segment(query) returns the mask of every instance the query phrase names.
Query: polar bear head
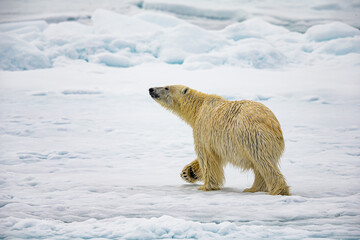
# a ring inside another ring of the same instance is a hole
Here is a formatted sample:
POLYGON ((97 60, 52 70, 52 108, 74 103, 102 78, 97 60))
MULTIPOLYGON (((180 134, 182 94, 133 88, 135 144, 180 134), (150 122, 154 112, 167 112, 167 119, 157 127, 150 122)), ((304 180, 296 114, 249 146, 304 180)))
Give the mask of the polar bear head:
POLYGON ((172 86, 158 87, 150 88, 149 91, 150 96, 156 101, 164 107, 170 110, 175 111, 180 108, 181 103, 183 102, 183 98, 190 92, 190 88, 182 85, 170 85, 172 86))

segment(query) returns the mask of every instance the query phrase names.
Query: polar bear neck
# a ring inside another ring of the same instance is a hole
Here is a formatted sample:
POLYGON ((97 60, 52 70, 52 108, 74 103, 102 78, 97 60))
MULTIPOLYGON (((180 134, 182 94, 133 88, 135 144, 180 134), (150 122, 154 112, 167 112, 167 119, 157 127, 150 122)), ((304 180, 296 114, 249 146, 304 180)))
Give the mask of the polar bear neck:
POLYGON ((207 99, 211 98, 212 99, 217 99, 219 100, 224 98, 219 97, 219 96, 202 93, 192 89, 190 89, 189 93, 188 93, 183 97, 179 100, 179 104, 177 110, 176 108, 175 113, 178 115, 186 122, 191 126, 194 127, 195 124, 198 118, 200 112, 206 100, 207 99))
POLYGON ((176 112, 181 118, 191 126, 193 127, 196 121, 199 111, 203 104, 206 97, 206 94, 199 92, 195 90, 191 89, 186 96, 182 97, 179 101, 179 107, 176 112))

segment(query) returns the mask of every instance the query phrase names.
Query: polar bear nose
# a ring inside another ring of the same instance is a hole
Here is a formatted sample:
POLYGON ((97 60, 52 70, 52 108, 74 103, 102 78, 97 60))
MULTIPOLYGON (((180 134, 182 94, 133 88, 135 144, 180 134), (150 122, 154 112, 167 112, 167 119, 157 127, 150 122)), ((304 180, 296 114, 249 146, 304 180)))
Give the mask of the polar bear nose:
POLYGON ((159 94, 156 93, 155 88, 150 88, 149 91, 150 96, 153 98, 159 98, 160 97, 159 94))

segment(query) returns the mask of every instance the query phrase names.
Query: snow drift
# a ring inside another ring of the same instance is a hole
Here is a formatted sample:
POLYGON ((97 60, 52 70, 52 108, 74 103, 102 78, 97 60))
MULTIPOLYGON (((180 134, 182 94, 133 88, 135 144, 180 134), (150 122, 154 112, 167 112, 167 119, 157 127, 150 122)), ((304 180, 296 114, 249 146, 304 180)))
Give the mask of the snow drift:
POLYGON ((339 54, 354 59, 353 53, 358 57, 360 42, 360 30, 343 23, 335 22, 311 27, 306 33, 302 34, 290 31, 282 27, 273 25, 260 19, 250 19, 239 23, 235 23, 221 30, 206 30, 175 17, 155 12, 140 13, 133 16, 119 14, 105 10, 96 10, 91 17, 93 25, 88 26, 75 22, 66 22, 50 24, 41 21, 32 22, 1 24, 0 29, 2 36, 0 44, 1 55, 0 70, 25 70, 54 67, 59 59, 65 57, 72 60, 81 60, 113 67, 120 67, 124 68, 146 63, 164 62, 170 64, 180 64, 189 69, 208 68, 221 65, 262 68, 277 68, 295 65, 321 64, 339 54))

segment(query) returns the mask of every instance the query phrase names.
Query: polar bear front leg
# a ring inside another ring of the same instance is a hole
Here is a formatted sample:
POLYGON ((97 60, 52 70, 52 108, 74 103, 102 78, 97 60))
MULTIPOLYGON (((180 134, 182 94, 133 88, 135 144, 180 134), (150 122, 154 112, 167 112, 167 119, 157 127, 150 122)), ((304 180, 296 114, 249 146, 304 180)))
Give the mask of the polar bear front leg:
POLYGON ((204 185, 199 187, 198 189, 203 191, 207 191, 220 190, 221 186, 223 185, 224 179, 223 165, 220 160, 219 158, 212 154, 206 153, 205 153, 198 157, 201 170, 203 174, 203 177, 204 185))
POLYGON ((185 166, 180 174, 181 178, 187 182, 192 183, 194 183, 198 181, 202 181, 202 174, 199 163, 198 159, 195 159, 195 160, 185 166))

